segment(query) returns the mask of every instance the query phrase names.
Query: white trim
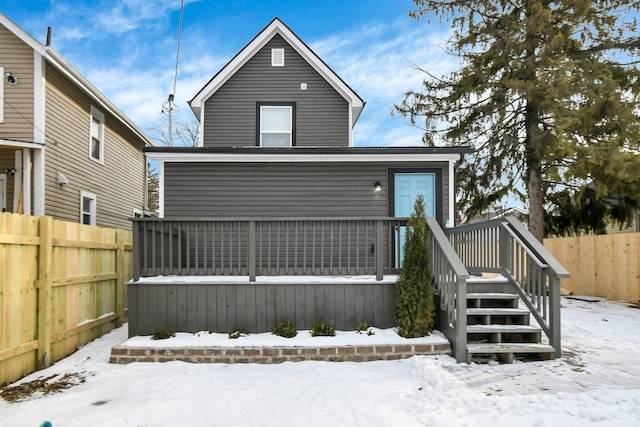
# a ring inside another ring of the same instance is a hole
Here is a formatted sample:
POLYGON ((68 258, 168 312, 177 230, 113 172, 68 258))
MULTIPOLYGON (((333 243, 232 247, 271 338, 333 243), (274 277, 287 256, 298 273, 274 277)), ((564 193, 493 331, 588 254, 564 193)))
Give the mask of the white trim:
POLYGON ((449 188, 448 200, 449 210, 448 227, 453 227, 456 225, 455 220, 455 166, 455 161, 450 160, 448 169, 449 177, 448 176, 449 188))
POLYGON ((83 203, 85 198, 87 199, 91 199, 93 202, 90 207, 89 215, 90 215, 90 225, 96 225, 97 213, 96 215, 97 209, 97 196, 94 194, 89 192, 81 191, 80 194, 80 215, 79 220, 80 224, 84 224, 83 217, 85 213, 83 207, 83 203))
POLYGON ((4 139, 0 138, 0 146, 12 147, 19 148, 27 148, 37 150, 44 150, 44 144, 35 143, 29 142, 19 141, 4 139))
POLYGON ((5 82, 4 67, 0 67, 0 74, 1 78, 0 87, 0 123, 4 123, 4 90, 5 82))
POLYGON ((148 152, 146 156, 152 160, 164 162, 194 162, 249 163, 258 162, 262 163, 305 162, 387 162, 391 161, 406 162, 454 162, 459 160, 462 155, 457 153, 445 154, 421 154, 417 153, 405 154, 318 154, 304 154, 292 153, 288 154, 280 153, 275 154, 245 153, 167 153, 156 153, 148 152))
POLYGON ((45 78, 45 65, 43 57, 38 51, 34 50, 34 137, 33 141, 41 144, 45 144, 45 116, 46 94, 45 89, 46 85, 45 78))
POLYGON ((22 170, 23 182, 23 214, 28 215, 32 215, 31 206, 31 149, 23 148, 22 162, 23 164, 22 170))
POLYGON ((159 218, 164 218, 164 179, 165 175, 164 166, 164 161, 160 161, 159 167, 160 171, 159 176, 158 201, 158 212, 159 218))
MULTIPOLYGON (((288 134, 288 145, 281 145, 287 147, 291 147, 293 142, 293 106, 289 105, 270 105, 266 104, 259 106, 259 144, 261 147, 264 146, 263 141, 263 136, 266 134, 288 134), (289 113, 289 126, 288 131, 280 130, 282 131, 268 131, 263 129, 264 120, 263 119, 264 115, 264 111, 270 109, 287 109, 289 113)), ((277 145, 269 145, 269 147, 277 147, 277 145)))
POLYGON ((144 211, 140 209, 136 208, 132 208, 132 217, 135 218, 143 218, 144 216, 144 211))
POLYGON ((104 147, 106 138, 105 137, 105 115, 95 107, 92 105, 90 106, 89 127, 89 158, 92 160, 104 165, 104 147), (99 122, 98 126, 98 130, 99 134, 97 139, 99 140, 100 146, 100 151, 99 158, 94 157, 92 148, 94 136, 93 131, 93 124, 94 118, 99 122))
POLYGON ((18 210, 20 196, 22 192, 22 160, 23 150, 16 150, 14 155, 15 157, 14 163, 14 167, 16 171, 14 175, 14 190, 13 207, 12 212, 19 213, 18 210))
POLYGON ((45 150, 43 147, 42 149, 34 150, 33 153, 33 213, 36 216, 41 216, 45 215, 45 150))
POLYGON ((298 53, 349 103, 350 111, 350 133, 364 106, 363 100, 351 89, 309 48, 282 22, 276 18, 261 32, 209 81, 189 103, 196 116, 201 116, 200 111, 204 109, 206 101, 232 76, 277 34, 283 37, 294 50, 298 53))

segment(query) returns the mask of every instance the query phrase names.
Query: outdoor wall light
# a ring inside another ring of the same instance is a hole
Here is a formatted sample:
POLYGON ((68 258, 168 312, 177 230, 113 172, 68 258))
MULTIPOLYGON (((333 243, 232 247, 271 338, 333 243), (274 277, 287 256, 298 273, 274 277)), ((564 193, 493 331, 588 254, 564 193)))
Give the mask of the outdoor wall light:
POLYGON ((5 75, 7 79, 7 83, 10 85, 17 85, 18 81, 17 77, 13 76, 11 72, 5 72, 5 75))
POLYGON ((16 169, 14 168, 7 168, 3 170, 5 171, 4 172, 9 174, 10 175, 15 175, 16 171, 16 169))
POLYGON ((382 186, 380 182, 381 181, 377 181, 374 185, 374 188, 376 192, 380 192, 382 190, 382 186))

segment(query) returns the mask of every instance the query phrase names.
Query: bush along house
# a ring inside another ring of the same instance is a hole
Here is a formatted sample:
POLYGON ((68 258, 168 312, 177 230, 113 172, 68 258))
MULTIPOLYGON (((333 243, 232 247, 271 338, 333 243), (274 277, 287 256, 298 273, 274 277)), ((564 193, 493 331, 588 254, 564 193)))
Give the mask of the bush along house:
POLYGON ((470 228, 453 228, 455 215, 455 167, 471 149, 458 147, 354 147, 352 129, 366 103, 277 17, 240 51, 189 102, 200 123, 200 147, 147 147, 144 153, 160 163, 160 217, 134 219, 134 280, 129 283, 129 335, 149 335, 159 327, 194 332, 203 330, 226 332, 241 328, 251 332, 268 332, 279 322, 290 320, 298 329, 309 328, 317 320, 335 323, 336 329, 353 330, 359 320, 380 328, 394 327, 395 275, 402 258, 404 227, 418 195, 424 196, 433 262, 433 282, 439 309, 438 328, 450 339, 455 357, 464 362, 474 353, 493 352, 509 360, 516 353, 534 352, 546 356, 559 356, 559 277, 566 273, 530 235, 522 225, 508 218, 474 225, 470 228), (480 272, 502 273, 500 280, 488 281, 469 277, 480 272), (527 309, 517 308, 519 298, 526 301, 527 309), (541 326, 528 326, 532 315, 541 326))

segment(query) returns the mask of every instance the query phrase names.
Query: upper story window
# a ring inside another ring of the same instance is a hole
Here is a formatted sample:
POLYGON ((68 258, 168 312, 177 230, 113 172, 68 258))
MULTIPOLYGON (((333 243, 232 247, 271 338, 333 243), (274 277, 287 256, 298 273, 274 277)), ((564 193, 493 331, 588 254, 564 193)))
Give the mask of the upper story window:
POLYGON ((104 114, 99 111, 95 107, 91 106, 90 113, 90 133, 89 152, 90 158, 98 162, 103 163, 104 147, 104 114))
POLYGON ((97 196, 94 194, 82 191, 81 190, 80 203, 80 223, 90 225, 96 225, 96 208, 97 196))
POLYGON ((257 145, 265 147, 289 147, 295 145, 295 103, 275 103, 273 104, 259 104, 258 107, 258 137, 257 145))

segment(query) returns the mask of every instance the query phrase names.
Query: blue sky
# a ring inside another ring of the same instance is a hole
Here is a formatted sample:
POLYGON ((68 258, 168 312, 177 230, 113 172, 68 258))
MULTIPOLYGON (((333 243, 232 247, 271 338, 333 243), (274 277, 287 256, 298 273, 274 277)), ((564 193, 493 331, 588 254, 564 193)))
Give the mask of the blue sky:
MULTIPOLYGON (((187 103, 207 81, 277 15, 368 103, 354 129, 354 145, 365 146, 414 145, 420 143, 422 131, 407 124, 401 116, 390 117, 391 107, 402 100, 404 91, 420 88, 423 74, 412 68, 412 63, 437 75, 449 71, 455 66, 455 60, 444 53, 442 48, 450 30, 448 24, 417 22, 406 15, 415 6, 411 0, 298 0, 283 1, 211 0, 185 0, 184 17, 175 101, 179 107, 177 120, 188 121, 193 117, 187 103)), ((162 103, 173 88, 179 17, 180 0, 84 0, 3 0, 0 11, 44 44, 47 25, 53 28, 52 46, 145 131, 160 125, 162 103)))

